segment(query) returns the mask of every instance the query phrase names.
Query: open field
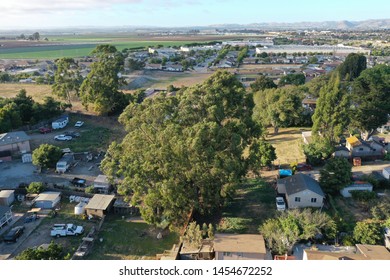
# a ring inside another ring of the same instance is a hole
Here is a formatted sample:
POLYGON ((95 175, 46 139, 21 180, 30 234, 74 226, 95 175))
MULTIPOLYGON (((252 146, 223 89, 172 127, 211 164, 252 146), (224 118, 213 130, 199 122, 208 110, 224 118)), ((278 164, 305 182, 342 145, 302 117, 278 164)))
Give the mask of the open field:
POLYGON ((6 40, 0 41, 0 59, 51 59, 63 57, 81 57, 89 55, 94 48, 100 44, 110 44, 116 46, 118 50, 122 50, 126 48, 136 48, 160 45, 165 47, 172 46, 180 46, 186 44, 197 42, 205 42, 219 40, 230 40, 240 38, 237 36, 220 36, 216 35, 208 36, 204 35, 198 36, 191 35, 173 36, 138 36, 134 34, 126 33, 122 35, 99 34, 81 35, 53 36, 47 36, 49 41, 41 41, 37 42, 31 41, 6 40))
POLYGON ((97 242, 95 243, 91 253, 87 256, 87 259, 94 260, 109 260, 140 259, 155 259, 156 255, 172 248, 173 244, 178 243, 179 239, 178 235, 174 233, 163 232, 163 239, 157 239, 157 234, 161 231, 148 225, 140 220, 125 220, 120 216, 111 215, 106 218, 98 237, 102 239, 102 242, 97 242))
POLYGON ((31 96, 34 100, 38 102, 42 102, 43 98, 46 96, 52 96, 51 93, 51 86, 47 85, 24 84, 15 83, 7 84, 9 83, 4 84, 4 83, 0 85, 0 97, 8 98, 15 97, 17 94, 21 89, 25 89, 27 93, 27 95, 31 96))
POLYGON ((217 232, 236 233, 250 233, 255 234, 259 232, 258 229, 261 224, 267 219, 273 217, 276 212, 275 199, 275 190, 268 183, 261 179, 248 179, 237 188, 235 198, 227 203, 223 210, 221 219, 217 228, 217 232))
POLYGON ((274 164, 281 165, 289 165, 294 162, 305 162, 305 157, 302 150, 301 146, 303 143, 301 134, 304 129, 296 128, 280 128, 278 134, 274 134, 272 129, 268 130, 267 140, 275 147, 276 151, 277 158, 274 162, 274 164))

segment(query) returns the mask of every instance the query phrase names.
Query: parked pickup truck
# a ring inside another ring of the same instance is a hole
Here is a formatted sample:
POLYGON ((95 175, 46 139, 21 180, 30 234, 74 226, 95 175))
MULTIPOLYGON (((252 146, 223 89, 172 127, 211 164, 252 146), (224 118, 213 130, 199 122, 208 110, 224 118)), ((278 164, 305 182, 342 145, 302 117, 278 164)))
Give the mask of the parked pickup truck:
POLYGON ((63 236, 70 236, 82 234, 84 231, 83 227, 81 226, 77 226, 73 224, 56 224, 52 227, 51 232, 51 234, 50 235, 54 237, 54 236, 58 237, 63 236))

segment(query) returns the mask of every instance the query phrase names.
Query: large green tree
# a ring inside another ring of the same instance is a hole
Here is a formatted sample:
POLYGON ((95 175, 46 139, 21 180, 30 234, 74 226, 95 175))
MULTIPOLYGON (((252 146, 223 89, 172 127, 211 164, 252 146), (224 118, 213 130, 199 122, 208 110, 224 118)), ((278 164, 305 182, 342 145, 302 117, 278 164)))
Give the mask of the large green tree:
POLYGON ((252 120, 252 111, 253 105, 252 95, 247 93, 242 85, 233 75, 226 72, 217 72, 202 84, 183 90, 175 96, 158 96, 152 99, 147 99, 140 104, 131 103, 119 118, 128 132, 121 144, 112 143, 102 163, 102 170, 109 176, 124 178, 118 189, 121 194, 132 194, 133 205, 138 205, 144 219, 149 223, 158 224, 164 221, 172 225, 180 225, 191 210, 195 209, 203 213, 212 211, 221 206, 225 195, 249 169, 249 160, 243 157, 243 151, 259 136, 260 130, 252 120))
POLYGON ((264 237, 268 248, 275 254, 285 254, 300 240, 309 240, 321 236, 324 238, 334 238, 336 233, 336 223, 325 213, 317 211, 313 211, 310 209, 306 209, 302 211, 298 210, 293 210, 284 212, 279 216, 275 218, 269 219, 259 228, 260 232, 264 237))
POLYGON ((356 127, 362 130, 366 138, 369 138, 377 128, 387 123, 390 112, 390 66, 384 65, 378 65, 374 67, 363 71, 358 78, 356 78, 352 86, 353 100, 354 107, 352 123, 356 127))
POLYGON ((337 70, 338 70, 341 79, 349 81, 353 80, 359 76, 361 72, 367 68, 367 60, 365 56, 363 54, 351 53, 346 58, 344 62, 339 66, 337 70))
POLYGON ((57 244, 53 242, 51 242, 47 248, 37 247, 39 248, 29 248, 23 251, 17 256, 16 257, 17 260, 65 260, 70 258, 69 254, 65 254, 63 246, 61 244, 57 244))
POLYGON ((355 227, 354 229, 353 236, 356 242, 361 244, 378 245, 382 243, 383 241, 382 226, 380 222, 376 220, 362 220, 364 221, 357 222, 355 227))
POLYGON ((333 75, 327 85, 321 88, 314 115, 312 116, 313 124, 312 130, 315 137, 319 134, 329 142, 333 144, 337 142, 349 124, 350 99, 346 89, 341 84, 338 75, 333 75))
POLYGON ((54 76, 54 83, 52 86, 52 93, 66 100, 71 105, 71 99, 72 95, 74 96, 78 96, 80 86, 82 82, 82 78, 79 72, 77 64, 73 58, 60 58, 55 61, 56 69, 54 76))
POLYGON ((282 77, 281 78, 278 84, 281 87, 287 85, 293 85, 297 86, 302 85, 305 83, 305 75, 301 73, 291 73, 293 74, 288 74, 282 77))
POLYGON ((321 187, 323 187, 325 192, 335 194, 350 183, 351 183, 352 171, 352 167, 348 160, 344 158, 333 158, 328 160, 324 167, 320 172, 320 183, 321 187))
POLYGON ((33 151, 32 156, 32 162, 33 164, 41 167, 42 168, 48 168, 55 167, 57 161, 61 158, 62 154, 62 153, 61 149, 55 146, 48 144, 43 144, 33 151))
POLYGON ((277 86, 273 81, 272 79, 264 75, 259 75, 256 79, 250 86, 253 92, 271 88, 277 88, 277 86))
POLYGON ((256 121, 260 124, 273 127, 276 134, 280 127, 287 127, 295 125, 299 122, 303 111, 302 103, 303 95, 296 87, 285 87, 287 88, 271 89, 266 89, 262 91, 259 91, 254 94, 254 99, 255 105, 253 117, 255 121, 256 121))
POLYGON ((117 51, 116 47, 109 45, 98 45, 92 53, 99 60, 91 65, 91 71, 84 80, 80 88, 80 97, 83 105, 88 109, 91 104, 94 111, 101 115, 106 115, 110 113, 117 112, 124 108, 128 103, 128 98, 119 90, 121 85, 123 85, 123 80, 118 73, 123 69, 124 59, 122 53, 117 51))

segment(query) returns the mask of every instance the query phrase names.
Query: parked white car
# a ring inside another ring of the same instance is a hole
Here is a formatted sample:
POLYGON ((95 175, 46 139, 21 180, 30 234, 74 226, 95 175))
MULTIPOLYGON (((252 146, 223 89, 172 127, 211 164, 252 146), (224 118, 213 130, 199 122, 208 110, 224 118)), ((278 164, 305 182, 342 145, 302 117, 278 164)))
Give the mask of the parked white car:
POLYGON ((83 227, 81 226, 77 226, 73 224, 56 224, 52 227, 50 235, 53 236, 59 237, 62 236, 76 236, 83 233, 84 231, 83 227))
POLYGON ((61 141, 68 141, 72 140, 72 136, 62 135, 56 135, 54 138, 54 140, 61 141))
POLYGON ((276 197, 276 206, 278 211, 284 211, 286 209, 286 205, 283 197, 276 197))
POLYGON ((75 127, 79 127, 83 126, 84 122, 82 121, 77 121, 75 125, 75 127))

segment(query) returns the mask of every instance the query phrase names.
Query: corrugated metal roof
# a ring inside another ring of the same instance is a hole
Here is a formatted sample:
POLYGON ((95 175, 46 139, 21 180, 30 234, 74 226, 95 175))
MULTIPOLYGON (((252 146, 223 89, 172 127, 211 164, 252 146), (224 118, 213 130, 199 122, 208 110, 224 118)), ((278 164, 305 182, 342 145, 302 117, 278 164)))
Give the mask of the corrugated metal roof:
POLYGON ((5 145, 22 142, 27 141, 31 139, 24 131, 18 131, 16 132, 12 132, 0 134, 0 146, 5 145))
POLYGON ((54 192, 46 193, 47 192, 39 194, 35 201, 55 201, 59 197, 61 193, 59 192, 54 192))
POLYGON ((107 195, 99 194, 95 194, 86 206, 85 209, 102 210, 106 210, 112 201, 115 197, 114 195, 107 195))

